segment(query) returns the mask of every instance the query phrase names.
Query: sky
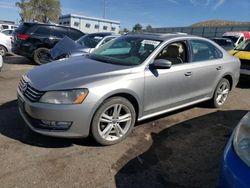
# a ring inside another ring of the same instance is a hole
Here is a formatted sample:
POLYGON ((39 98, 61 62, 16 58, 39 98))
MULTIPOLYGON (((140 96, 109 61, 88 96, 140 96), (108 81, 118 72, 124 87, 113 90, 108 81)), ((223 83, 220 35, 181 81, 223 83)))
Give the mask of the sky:
MULTIPOLYGON (((61 0, 61 4, 62 14, 66 14, 70 13, 103 18, 104 2, 106 1, 106 18, 109 19, 121 21, 121 28, 125 28, 131 29, 136 23, 140 23, 143 26, 151 25, 153 27, 171 27, 188 26, 198 22, 213 19, 221 19, 235 21, 250 21, 250 0, 61 0)), ((16 0, 0 0, 0 20, 18 21, 19 19, 18 9, 15 5, 16 0)))

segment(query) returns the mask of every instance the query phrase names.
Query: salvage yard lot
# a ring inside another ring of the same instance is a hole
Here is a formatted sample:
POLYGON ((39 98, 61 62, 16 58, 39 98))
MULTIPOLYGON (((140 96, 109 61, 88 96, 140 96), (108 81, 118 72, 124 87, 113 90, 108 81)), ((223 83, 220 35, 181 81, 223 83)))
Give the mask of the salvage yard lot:
POLYGON ((98 146, 92 139, 63 139, 47 137, 31 132, 25 125, 18 112, 16 98, 16 88, 21 75, 28 70, 34 67, 30 61, 20 56, 8 56, 4 58, 5 64, 3 70, 0 74, 0 157, 1 164, 0 169, 0 183, 1 187, 108 187, 174 187, 178 188, 191 187, 215 187, 219 171, 219 166, 225 145, 233 129, 237 123, 250 109, 250 85, 248 80, 241 80, 236 89, 232 92, 223 108, 219 109, 209 108, 205 103, 197 105, 152 119, 137 124, 132 134, 124 141, 116 145, 105 147, 98 146))

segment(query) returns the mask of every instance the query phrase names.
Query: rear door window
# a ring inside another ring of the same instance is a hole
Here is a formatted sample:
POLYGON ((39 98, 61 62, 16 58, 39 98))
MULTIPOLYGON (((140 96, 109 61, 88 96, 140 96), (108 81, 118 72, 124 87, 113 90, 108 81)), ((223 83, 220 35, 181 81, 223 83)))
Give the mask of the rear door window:
POLYGON ((57 38, 65 38, 63 37, 68 36, 67 28, 58 27, 54 27, 54 29, 52 29, 52 36, 56 37, 57 38))
POLYGON ((204 61, 211 60, 215 59, 222 58, 222 52, 213 45, 210 43, 206 41, 200 40, 193 40, 189 43, 191 44, 192 52, 192 60, 193 62, 204 61))
POLYGON ((84 36, 82 35, 84 34, 79 31, 73 29, 69 29, 69 37, 74 40, 76 40, 80 38, 82 36, 84 36))
POLYGON ((49 26, 37 26, 36 30, 33 32, 37 35, 46 36, 50 36, 51 32, 51 27, 49 26))

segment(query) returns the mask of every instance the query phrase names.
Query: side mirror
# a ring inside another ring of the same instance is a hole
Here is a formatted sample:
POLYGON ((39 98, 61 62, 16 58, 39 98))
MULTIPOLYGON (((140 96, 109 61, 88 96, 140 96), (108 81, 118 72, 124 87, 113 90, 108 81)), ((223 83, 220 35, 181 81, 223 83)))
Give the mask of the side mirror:
POLYGON ((156 59, 151 65, 150 63, 150 67, 154 68, 155 69, 170 69, 172 65, 172 62, 168 61, 170 60, 162 59, 156 59))

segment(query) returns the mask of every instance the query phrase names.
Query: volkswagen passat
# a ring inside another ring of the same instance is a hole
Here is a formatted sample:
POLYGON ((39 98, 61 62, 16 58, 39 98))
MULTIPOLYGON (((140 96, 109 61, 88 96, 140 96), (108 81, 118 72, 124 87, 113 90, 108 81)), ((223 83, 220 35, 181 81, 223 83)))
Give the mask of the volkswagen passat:
POLYGON ((61 137, 87 137, 90 133, 98 143, 105 145, 111 145, 119 142, 128 136, 136 122, 197 103, 208 100, 216 107, 222 106, 226 100, 230 91, 238 83, 240 64, 238 59, 230 55, 212 41, 203 38, 181 34, 130 34, 118 38, 102 46, 87 56, 72 57, 63 61, 48 64, 35 68, 24 75, 21 80, 17 89, 19 108, 21 115, 32 130, 45 135, 61 137))

